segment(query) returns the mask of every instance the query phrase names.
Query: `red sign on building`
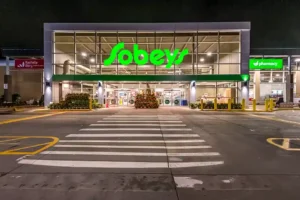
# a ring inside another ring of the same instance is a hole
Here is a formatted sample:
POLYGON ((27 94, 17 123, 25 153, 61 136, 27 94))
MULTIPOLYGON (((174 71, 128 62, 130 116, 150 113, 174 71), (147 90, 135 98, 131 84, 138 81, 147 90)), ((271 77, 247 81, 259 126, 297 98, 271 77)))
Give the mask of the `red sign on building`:
POLYGON ((15 68, 18 69, 43 69, 44 67, 44 59, 16 59, 15 62, 15 68))

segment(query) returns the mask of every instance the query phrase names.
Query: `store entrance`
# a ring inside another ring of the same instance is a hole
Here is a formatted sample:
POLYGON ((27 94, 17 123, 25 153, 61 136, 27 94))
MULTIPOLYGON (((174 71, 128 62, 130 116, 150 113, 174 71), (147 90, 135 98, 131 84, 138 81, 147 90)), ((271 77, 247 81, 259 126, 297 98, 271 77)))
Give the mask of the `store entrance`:
MULTIPOLYGON (((146 94, 147 87, 147 83, 114 83, 106 82, 104 90, 105 90, 104 94, 105 102, 107 102, 110 106, 114 107, 131 106, 133 107, 137 94, 142 93, 146 94)), ((154 92, 156 97, 159 102, 160 106, 186 106, 188 99, 187 100, 189 86, 186 84, 177 84, 179 83, 174 84, 152 83, 148 84, 151 91, 154 92)))

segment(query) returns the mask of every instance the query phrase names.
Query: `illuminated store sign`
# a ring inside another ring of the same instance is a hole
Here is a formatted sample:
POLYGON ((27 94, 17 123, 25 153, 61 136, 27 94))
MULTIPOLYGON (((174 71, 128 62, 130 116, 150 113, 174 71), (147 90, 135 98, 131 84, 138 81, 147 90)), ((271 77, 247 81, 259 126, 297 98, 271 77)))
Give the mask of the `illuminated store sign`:
POLYGON ((249 64, 249 68, 250 70, 265 69, 271 69, 282 70, 283 66, 283 60, 281 59, 250 59, 249 64))
POLYGON ((122 42, 115 45, 112 50, 109 58, 105 60, 104 61, 104 65, 107 66, 111 65, 116 59, 116 57, 117 57, 120 64, 125 65, 125 66, 130 64, 134 61, 137 65, 144 65, 150 62, 152 64, 156 66, 160 66, 161 65, 166 64, 165 68, 170 68, 174 64, 178 65, 182 63, 184 58, 188 53, 188 49, 184 49, 181 53, 179 49, 175 49, 173 53, 172 51, 171 53, 169 49, 159 50, 161 49, 155 49, 148 54, 145 50, 139 49, 139 45, 134 43, 133 48, 133 54, 131 51, 124 49, 125 46, 123 42, 122 42))

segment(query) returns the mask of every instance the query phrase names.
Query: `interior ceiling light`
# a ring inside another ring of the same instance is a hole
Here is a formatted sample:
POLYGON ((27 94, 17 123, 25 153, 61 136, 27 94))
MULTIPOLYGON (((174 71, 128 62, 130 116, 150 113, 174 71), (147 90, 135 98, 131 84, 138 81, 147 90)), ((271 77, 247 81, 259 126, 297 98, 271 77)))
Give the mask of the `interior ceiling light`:
POLYGON ((296 62, 300 62, 300 58, 296 58, 295 61, 296 62))
POLYGON ((213 53, 209 52, 208 51, 207 56, 211 56, 212 54, 213 53))
POLYGON ((203 62, 206 60, 203 58, 201 58, 200 61, 203 62))
POLYGON ((281 74, 276 74, 276 77, 279 77, 280 75, 281 74))
POLYGON ((80 54, 84 57, 88 56, 87 55, 87 53, 83 52, 80 54))
POLYGON ((90 62, 94 63, 96 61, 94 60, 96 59, 92 58, 91 57, 90 62))

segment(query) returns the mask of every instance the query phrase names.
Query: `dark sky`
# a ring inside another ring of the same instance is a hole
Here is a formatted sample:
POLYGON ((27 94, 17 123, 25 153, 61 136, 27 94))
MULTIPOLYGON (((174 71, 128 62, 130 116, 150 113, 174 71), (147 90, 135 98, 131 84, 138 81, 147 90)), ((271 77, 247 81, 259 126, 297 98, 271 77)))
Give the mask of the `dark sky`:
POLYGON ((279 47, 292 48, 300 47, 300 0, 262 0, 258 1, 254 0, 180 0, 147 0, 131 1, 125 0, 121 1, 113 0, 73 0, 69 1, 65 0, 0 0, 0 47, 35 48, 43 48, 43 23, 46 22, 196 22, 219 21, 251 21, 252 25, 251 38, 251 48, 258 48, 279 47))

